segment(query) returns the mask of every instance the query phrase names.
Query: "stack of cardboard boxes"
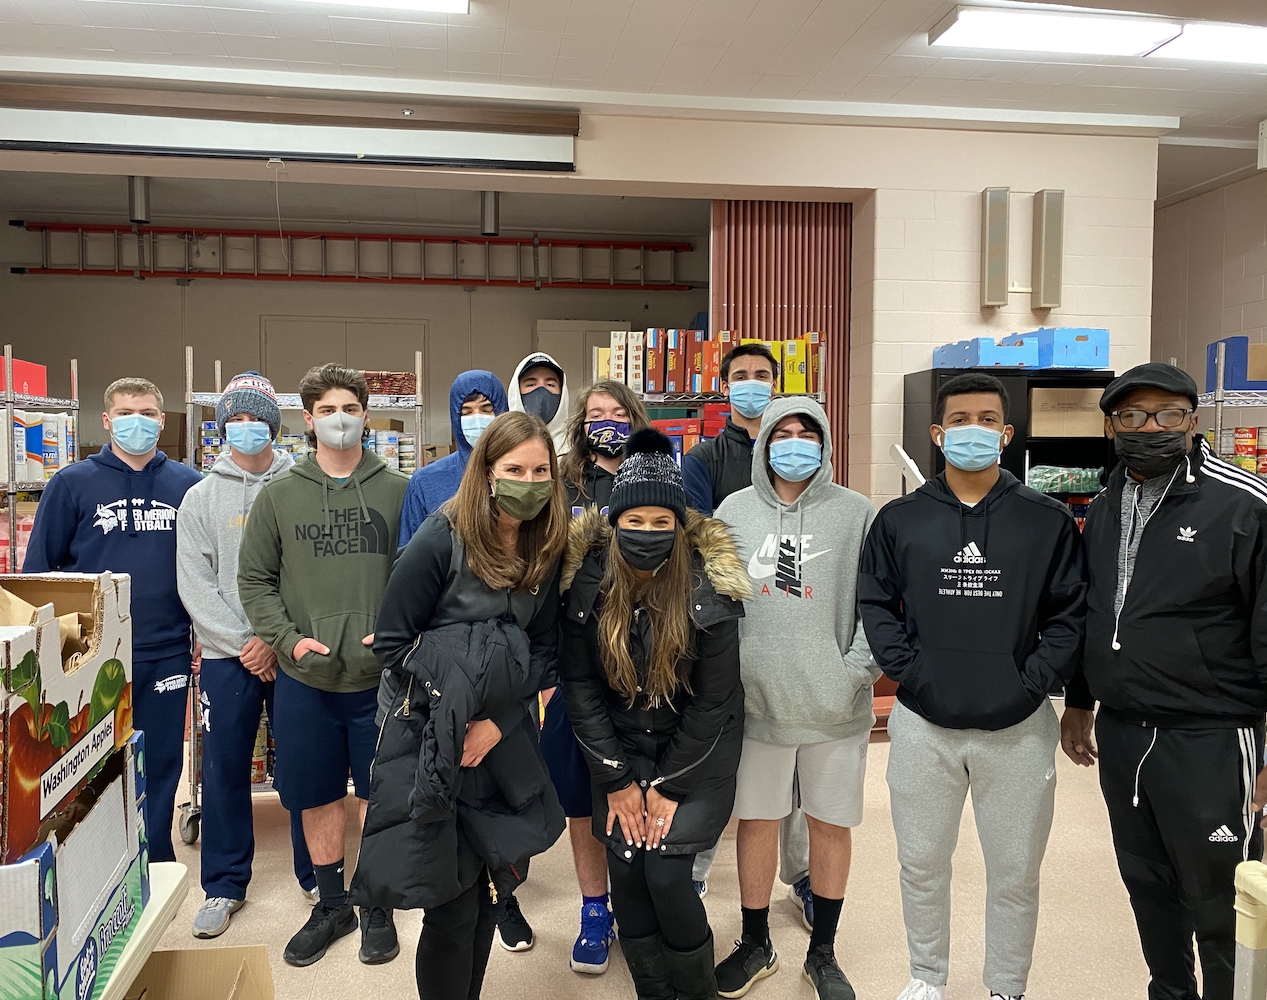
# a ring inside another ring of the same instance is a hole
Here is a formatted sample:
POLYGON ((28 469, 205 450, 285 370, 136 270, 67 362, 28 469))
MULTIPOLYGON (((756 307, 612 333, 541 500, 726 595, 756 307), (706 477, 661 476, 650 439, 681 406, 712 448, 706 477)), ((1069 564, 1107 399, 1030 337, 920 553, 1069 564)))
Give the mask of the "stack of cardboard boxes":
POLYGON ((15 1000, 89 1000, 100 996, 149 899, 148 855, 145 825, 145 770, 141 736, 132 732, 132 641, 129 576, 105 574, 58 574, 0 577, 0 638, 0 714, 3 730, 0 800, 0 982, 5 997, 15 1000))

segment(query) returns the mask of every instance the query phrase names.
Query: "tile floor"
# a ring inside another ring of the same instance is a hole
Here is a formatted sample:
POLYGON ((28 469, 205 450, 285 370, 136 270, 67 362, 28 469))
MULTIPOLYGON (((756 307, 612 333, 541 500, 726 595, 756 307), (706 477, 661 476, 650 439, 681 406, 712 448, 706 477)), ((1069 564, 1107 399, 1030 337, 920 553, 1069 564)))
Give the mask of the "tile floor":
MULTIPOLYGON (((1043 902, 1029 997, 1034 1000, 1078 997, 1087 1000, 1145 996, 1147 978, 1125 892, 1117 876, 1105 812, 1094 772, 1077 768, 1059 754, 1056 818, 1043 872, 1043 902)), ((397 914, 403 952, 392 964, 371 968, 358 964, 356 935, 340 940, 322 961, 307 969, 293 969, 280 960, 284 943, 309 915, 293 878, 286 817, 274 795, 256 797, 257 847, 255 875, 247 905, 235 916, 228 932, 216 941, 200 942, 188 930, 200 902, 198 846, 178 845, 178 857, 190 867, 191 886, 184 906, 159 946, 166 949, 263 943, 270 952, 278 1000, 318 1000, 367 996, 406 998, 415 995, 413 953, 421 922, 418 912, 397 914)), ((871 746, 865 823, 855 831, 853 870, 838 938, 838 954, 861 1000, 892 1000, 908 979, 895 847, 884 777, 888 746, 871 746)), ((551 1000, 627 998, 635 995, 616 948, 609 973, 601 977, 579 976, 567 969, 567 958, 576 933, 579 901, 566 837, 534 864, 530 880, 519 892, 524 913, 534 925, 538 942, 531 953, 510 954, 495 946, 483 995, 488 1000, 547 997, 551 1000)), ((950 998, 987 998, 982 985, 984 871, 970 809, 965 814, 955 865, 950 998)), ((752 989, 752 1000, 812 1000, 813 994, 798 972, 808 938, 782 885, 777 885, 771 913, 772 936, 784 962, 781 971, 752 989)), ((722 957, 740 929, 733 825, 726 833, 712 876, 706 903, 722 957)))

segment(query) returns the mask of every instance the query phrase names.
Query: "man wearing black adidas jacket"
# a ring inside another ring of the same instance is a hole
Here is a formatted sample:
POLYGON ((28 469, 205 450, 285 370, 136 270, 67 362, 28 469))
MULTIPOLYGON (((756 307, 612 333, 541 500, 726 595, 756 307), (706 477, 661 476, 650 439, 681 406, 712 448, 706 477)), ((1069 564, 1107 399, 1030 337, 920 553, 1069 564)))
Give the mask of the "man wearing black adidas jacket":
POLYGON ((1090 767, 1097 757, 1121 875, 1129 892, 1150 977, 1149 1000, 1232 1000, 1234 962, 1234 870, 1237 863, 1262 856, 1262 835, 1254 820, 1267 795, 1254 789, 1263 761, 1263 725, 1267 694, 1267 486, 1257 476, 1219 460, 1196 433, 1197 386, 1184 371, 1153 362, 1132 369, 1109 385, 1101 399, 1107 433, 1122 460, 1089 510, 1083 533, 1090 575, 1087 639, 1081 667, 1068 688, 1061 746, 1074 762, 1090 767), (1204 990, 1198 994, 1192 942, 1195 935, 1204 990))

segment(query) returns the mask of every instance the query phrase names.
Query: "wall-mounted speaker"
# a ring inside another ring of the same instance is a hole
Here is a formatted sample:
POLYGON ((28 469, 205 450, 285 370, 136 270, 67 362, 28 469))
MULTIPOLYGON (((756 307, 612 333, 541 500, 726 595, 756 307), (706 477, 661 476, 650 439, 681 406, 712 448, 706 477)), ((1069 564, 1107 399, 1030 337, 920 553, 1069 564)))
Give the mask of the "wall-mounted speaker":
POLYGON ((1036 192, 1034 200, 1031 309, 1045 311, 1062 305, 1064 191, 1048 189, 1036 192))
POLYGON ((981 280, 981 307, 1007 306, 1009 279, 1008 265, 1009 251, 1009 201, 1010 189, 1006 187, 985 188, 982 193, 981 280))

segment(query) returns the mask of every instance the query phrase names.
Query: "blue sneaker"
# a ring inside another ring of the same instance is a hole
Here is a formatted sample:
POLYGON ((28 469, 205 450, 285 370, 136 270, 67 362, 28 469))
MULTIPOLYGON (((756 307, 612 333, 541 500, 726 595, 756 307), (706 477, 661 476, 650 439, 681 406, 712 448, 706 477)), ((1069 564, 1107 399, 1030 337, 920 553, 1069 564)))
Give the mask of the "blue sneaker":
POLYGON ((797 906, 800 912, 803 924, 808 931, 812 932, 814 915, 813 906, 813 897, 808 874, 790 887, 789 897, 797 906))
POLYGON ((583 905, 581 912, 580 933, 574 945, 569 964, 572 971, 583 974, 600 975, 607 970, 609 963, 609 950, 615 939, 613 916, 609 906, 595 903, 583 905))

